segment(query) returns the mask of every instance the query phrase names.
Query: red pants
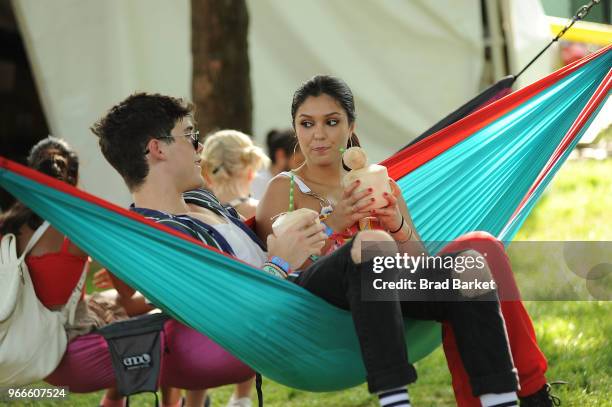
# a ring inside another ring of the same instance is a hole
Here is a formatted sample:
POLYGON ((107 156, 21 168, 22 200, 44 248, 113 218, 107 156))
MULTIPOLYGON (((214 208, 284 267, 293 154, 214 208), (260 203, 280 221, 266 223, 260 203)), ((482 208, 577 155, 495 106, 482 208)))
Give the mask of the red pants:
MULTIPOLYGON (((515 299, 507 301, 501 301, 501 310, 505 321, 512 357, 519 376, 520 386, 519 396, 525 396, 533 393, 540 389, 546 382, 545 373, 547 369, 547 361, 537 343, 534 329, 530 317, 520 299, 519 291, 514 278, 509 259, 501 242, 486 232, 473 232, 462 236, 445 247, 442 252, 455 252, 470 249, 475 250, 482 254, 486 253, 486 259, 493 277, 497 284, 500 299, 515 299)), ((456 345, 454 335, 450 326, 443 324, 443 345, 449 369, 452 376, 452 383, 458 407, 481 407, 479 399, 473 396, 467 373, 464 368, 456 345)))

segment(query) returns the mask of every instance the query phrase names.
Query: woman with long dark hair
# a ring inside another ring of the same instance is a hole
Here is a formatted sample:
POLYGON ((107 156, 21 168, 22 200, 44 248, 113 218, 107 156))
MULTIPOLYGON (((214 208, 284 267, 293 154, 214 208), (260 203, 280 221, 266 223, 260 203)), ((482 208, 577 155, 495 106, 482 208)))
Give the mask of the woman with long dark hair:
MULTIPOLYGON (((343 164, 342 150, 360 144, 355 132, 356 124, 355 104, 352 92, 345 82, 332 76, 318 75, 305 82, 294 93, 291 108, 292 123, 305 161, 298 169, 280 174, 271 181, 258 207, 256 219, 257 234, 264 238, 271 233, 273 220, 280 214, 292 209, 309 208, 319 212, 329 238, 323 251, 334 251, 365 227, 385 230, 401 246, 407 242, 419 244, 420 238, 398 187, 393 181, 389 180, 392 193, 386 193, 387 206, 376 210, 371 207, 372 201, 371 190, 359 191, 358 181, 344 188, 341 183, 348 170, 343 164)), ((522 405, 552 405, 548 395, 548 386, 544 375, 547 365, 546 360, 538 346, 530 318, 521 301, 503 301, 500 306, 506 323, 513 359, 518 371, 521 387, 519 393, 522 405)), ((475 232, 459 238, 444 250, 448 253, 468 250, 487 251, 487 260, 490 270, 496 280, 510 281, 511 289, 518 292, 507 257, 501 243, 487 233, 475 232)), ((448 323, 444 323, 444 347, 453 379, 453 385, 458 404, 462 406, 480 405, 480 401, 475 397, 458 351, 453 331, 448 323)))

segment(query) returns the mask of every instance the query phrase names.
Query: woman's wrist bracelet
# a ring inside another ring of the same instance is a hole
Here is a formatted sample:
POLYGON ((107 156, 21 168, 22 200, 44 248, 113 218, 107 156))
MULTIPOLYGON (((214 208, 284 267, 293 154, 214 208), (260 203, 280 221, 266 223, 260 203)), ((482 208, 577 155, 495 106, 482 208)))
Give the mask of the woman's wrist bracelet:
POLYGON ((414 232, 412 228, 409 228, 410 232, 409 236, 404 240, 400 241, 397 241, 398 244, 402 244, 412 240, 412 239, 414 232))
POLYGON ((394 234, 397 233, 403 228, 405 221, 404 217, 402 216, 401 224, 400 225, 397 229, 393 231, 389 231, 390 234, 394 234))

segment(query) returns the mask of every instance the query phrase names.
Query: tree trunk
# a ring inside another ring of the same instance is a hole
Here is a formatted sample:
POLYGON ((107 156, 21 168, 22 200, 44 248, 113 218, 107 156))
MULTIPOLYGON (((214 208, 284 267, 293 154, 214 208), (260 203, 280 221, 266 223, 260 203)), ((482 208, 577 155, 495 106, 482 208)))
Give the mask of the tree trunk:
POLYGON ((249 17, 245 0, 191 0, 192 28, 193 79, 192 83, 193 99, 196 106, 196 119, 202 135, 221 129, 237 129, 250 135, 252 131, 252 100, 248 51, 248 29, 249 17))

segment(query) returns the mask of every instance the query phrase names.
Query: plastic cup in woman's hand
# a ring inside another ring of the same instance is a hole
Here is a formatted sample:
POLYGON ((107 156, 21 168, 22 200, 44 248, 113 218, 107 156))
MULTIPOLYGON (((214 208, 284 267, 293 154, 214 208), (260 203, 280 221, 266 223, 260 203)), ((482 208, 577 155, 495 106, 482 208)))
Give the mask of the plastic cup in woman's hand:
POLYGON ((384 196, 384 193, 392 193, 388 180, 388 173, 386 167, 375 164, 367 165, 367 158, 363 149, 359 147, 352 147, 344 152, 343 158, 344 162, 351 170, 343 177, 343 185, 345 188, 356 180, 360 181, 359 187, 354 192, 360 192, 372 188, 372 193, 371 195, 374 200, 369 209, 377 209, 385 207, 388 203, 384 196))

